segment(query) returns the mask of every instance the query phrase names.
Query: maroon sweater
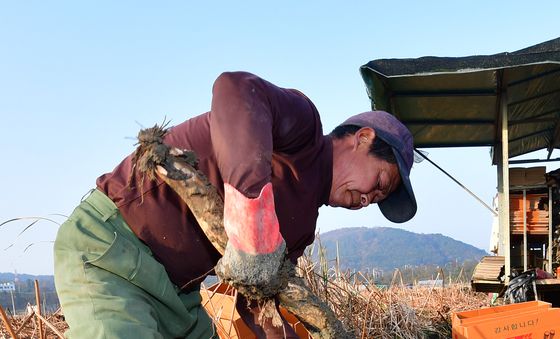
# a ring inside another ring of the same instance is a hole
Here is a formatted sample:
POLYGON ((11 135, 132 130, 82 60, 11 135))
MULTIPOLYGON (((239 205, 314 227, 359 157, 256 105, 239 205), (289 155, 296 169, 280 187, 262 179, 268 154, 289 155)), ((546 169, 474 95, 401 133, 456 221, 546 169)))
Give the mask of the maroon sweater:
MULTIPOLYGON (((265 183, 272 182, 276 213, 279 221, 281 233, 286 242, 289 257, 294 261, 303 254, 304 249, 313 242, 319 207, 327 203, 332 180, 332 143, 330 137, 323 135, 319 114, 311 101, 298 90, 280 88, 250 73, 236 72, 222 74, 214 84, 211 111, 188 120, 171 128, 165 140, 166 144, 180 148, 194 150, 199 160, 198 169, 204 173, 223 198, 223 183, 227 182, 249 198, 257 197, 265 183)), ((173 283, 188 289, 201 281, 214 267, 221 256, 206 238, 189 209, 168 185, 159 180, 152 181, 135 172, 129 185, 132 156, 128 156, 113 171, 98 178, 96 186, 115 202, 125 220, 136 235, 149 246, 156 259, 164 265, 173 283)))

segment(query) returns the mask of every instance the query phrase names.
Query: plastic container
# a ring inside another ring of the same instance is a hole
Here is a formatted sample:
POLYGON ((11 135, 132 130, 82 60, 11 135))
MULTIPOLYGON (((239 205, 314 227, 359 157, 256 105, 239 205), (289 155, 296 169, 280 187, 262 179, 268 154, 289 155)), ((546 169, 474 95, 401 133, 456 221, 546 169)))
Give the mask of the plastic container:
POLYGON ((480 338, 501 338, 505 339, 518 338, 554 338, 555 333, 560 339, 560 308, 552 308, 550 303, 539 301, 527 302, 453 313, 452 318, 452 339, 458 339, 467 338, 471 339, 480 338))
MULTIPOLYGON (((243 321, 235 309, 235 289, 226 284, 218 283, 206 289, 201 289, 202 304, 207 312, 213 320, 216 325, 219 336, 222 339, 238 338, 243 339, 254 339, 255 335, 243 321)), ((298 336, 303 339, 312 339, 304 325, 291 313, 280 306, 280 311, 282 315, 295 331, 298 336)))

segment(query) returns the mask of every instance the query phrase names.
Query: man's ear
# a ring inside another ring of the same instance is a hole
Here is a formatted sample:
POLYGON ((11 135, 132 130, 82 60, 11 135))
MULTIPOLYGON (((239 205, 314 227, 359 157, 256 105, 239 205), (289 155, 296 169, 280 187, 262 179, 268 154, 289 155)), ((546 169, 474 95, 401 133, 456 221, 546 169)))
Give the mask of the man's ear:
POLYGON ((355 142, 355 146, 356 148, 364 144, 368 149, 375 138, 376 136, 375 132, 372 128, 368 127, 362 127, 354 134, 355 142))

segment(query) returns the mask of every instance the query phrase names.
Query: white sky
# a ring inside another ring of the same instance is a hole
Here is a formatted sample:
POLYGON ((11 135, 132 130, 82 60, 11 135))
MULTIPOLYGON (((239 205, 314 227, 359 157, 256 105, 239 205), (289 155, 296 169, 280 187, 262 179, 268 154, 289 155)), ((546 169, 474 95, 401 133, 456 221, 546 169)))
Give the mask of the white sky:
MULTIPOLYGON (((344 5, 339 1, 285 1, 267 4, 261 1, 189 3, 185 2, 109 1, 8 1, 0 3, 0 117, 1 121, 0 146, 2 157, 0 169, 0 222, 13 218, 31 216, 51 217, 60 222, 65 218, 49 214, 69 214, 100 175, 110 170, 133 149, 134 138, 141 125, 150 126, 166 117, 175 124, 208 110, 212 81, 224 70, 245 70, 255 73, 281 86, 300 89, 312 99, 321 113, 326 134, 349 115, 368 110, 370 106, 358 68, 372 59, 434 56, 461 56, 512 51, 558 37, 559 2, 489 1, 353 1, 344 5)), ((375 206, 358 212, 327 208, 321 208, 317 227, 323 232, 342 227, 359 226, 391 226, 421 233, 440 233, 484 249, 488 247, 492 214, 429 163, 425 162, 414 166, 412 177, 420 211, 412 221, 398 225, 386 221, 375 206)), ((10 223, 0 227, 0 272, 17 271, 21 273, 52 274, 52 243, 58 226, 54 223, 42 220, 21 236, 17 236, 30 222, 10 223)), ((431 149, 428 155, 489 204, 496 190, 496 168, 491 166, 488 148, 471 149, 431 149)))

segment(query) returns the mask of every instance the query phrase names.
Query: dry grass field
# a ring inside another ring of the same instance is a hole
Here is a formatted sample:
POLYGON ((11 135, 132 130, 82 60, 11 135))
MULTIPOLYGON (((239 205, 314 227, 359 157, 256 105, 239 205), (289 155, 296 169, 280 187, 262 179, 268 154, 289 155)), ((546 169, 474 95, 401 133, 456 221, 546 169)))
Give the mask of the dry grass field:
MULTIPOLYGON (((460 284, 453 284, 443 287, 409 287, 396 285, 386 288, 380 289, 374 286, 354 285, 343 279, 324 281, 317 278, 313 281, 317 293, 328 302, 345 325, 356 333, 357 338, 451 338, 451 312, 490 306, 488 297, 484 294, 471 292, 470 287, 460 284)), ((18 338, 39 338, 36 319, 31 319, 18 334, 18 338)), ((47 315, 47 320, 61 332, 65 331, 67 327, 63 317, 59 314, 47 315)), ((8 317, 15 331, 25 320, 25 316, 8 317)), ((0 330, 0 338, 11 338, 3 324, 0 330)), ((46 338, 59 338, 50 328, 46 328, 46 338)))
MULTIPOLYGON (((39 323, 38 319, 35 313, 31 311, 27 315, 7 316, 10 324, 18 339, 23 339, 40 338, 39 323)), ((42 328, 43 338, 60 338, 60 334, 64 333, 68 327, 62 314, 58 311, 43 317, 46 322, 49 324, 45 326, 45 322, 40 322, 43 324, 42 328)), ((12 338, 4 323, 2 323, 0 327, 0 338, 5 339, 12 338)))
POLYGON ((404 285, 399 279, 393 279, 392 285, 380 287, 373 284, 364 276, 360 273, 348 274, 340 273, 334 268, 329 268, 324 264, 300 261, 299 274, 303 275, 316 294, 329 304, 344 324, 356 334, 357 338, 451 338, 451 316, 453 312, 468 310, 491 306, 489 295, 482 293, 473 292, 466 282, 451 282, 441 287, 433 286, 404 285))
MULTIPOLYGON (((407 286, 401 283, 399 279, 395 279, 391 285, 380 287, 370 283, 366 277, 360 273, 346 274, 339 272, 334 268, 328 268, 325 263, 301 260, 297 272, 304 277, 307 283, 318 296, 329 304, 343 323, 356 334, 356 338, 451 338, 451 316, 452 312, 490 306, 490 298, 485 294, 473 292, 465 282, 450 282, 441 287, 433 286, 407 286)), ((18 332, 18 338, 39 338, 39 334, 36 317, 22 315, 14 317, 7 315, 13 329, 17 331, 27 319, 26 325, 18 332)), ((59 312, 47 316, 49 323, 62 333, 67 327, 63 317, 59 312)), ((59 338, 57 334, 49 328, 45 328, 45 338, 59 338)), ((11 338, 3 323, 0 332, 0 338, 11 338)))

